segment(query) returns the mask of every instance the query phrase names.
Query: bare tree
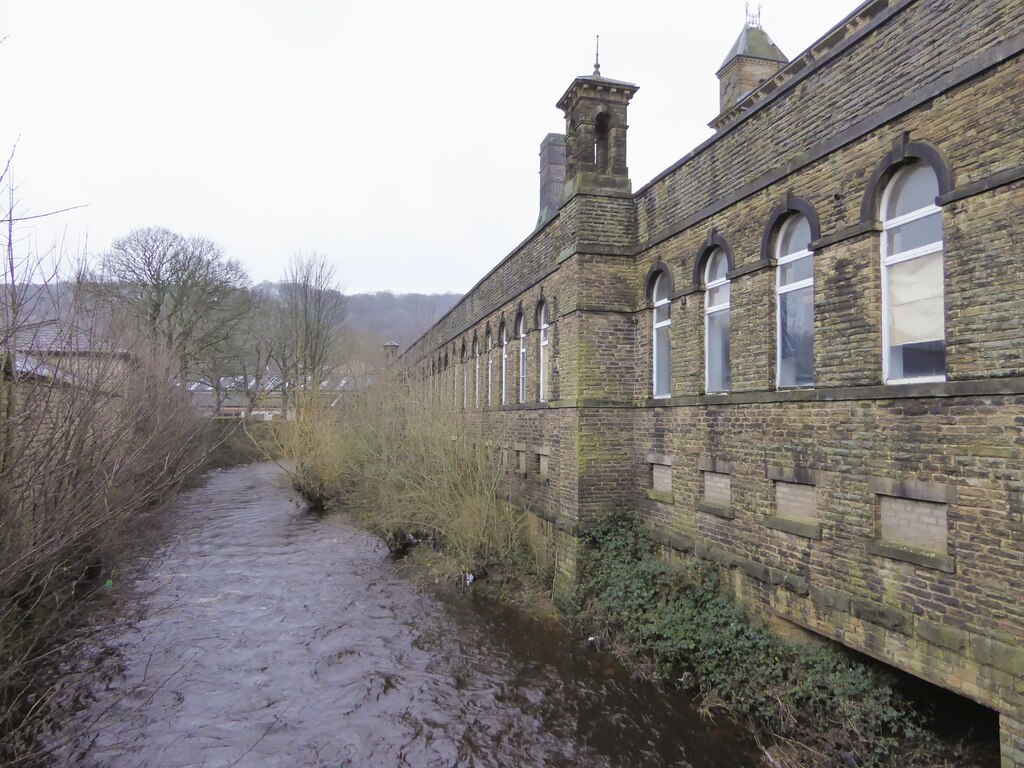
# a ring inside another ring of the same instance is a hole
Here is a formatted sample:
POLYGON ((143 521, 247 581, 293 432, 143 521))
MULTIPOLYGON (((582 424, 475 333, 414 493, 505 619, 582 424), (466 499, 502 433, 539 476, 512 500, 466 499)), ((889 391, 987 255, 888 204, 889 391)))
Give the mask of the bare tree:
POLYGON ((268 388, 272 378, 271 364, 278 338, 277 318, 279 314, 279 299, 268 291, 258 288, 240 290, 227 301, 241 303, 240 311, 244 311, 245 321, 234 325, 222 343, 208 349, 198 357, 196 381, 208 387, 213 396, 215 413, 219 413, 228 397, 232 396, 244 402, 247 417, 268 395, 268 388))
POLYGON ((101 257, 96 282, 100 292, 110 301, 113 314, 147 338, 153 348, 163 350, 174 361, 180 380, 184 381, 194 373, 199 358, 227 340, 249 312, 246 302, 239 300, 239 291, 248 285, 248 277, 239 263, 226 257, 214 243, 199 237, 187 238, 161 227, 135 229, 125 237, 114 241, 110 250, 101 257))
POLYGON ((284 281, 279 286, 278 326, 279 330, 274 357, 282 373, 282 392, 286 408, 297 404, 295 393, 301 390, 315 391, 327 381, 334 367, 343 332, 342 326, 347 310, 346 299, 337 280, 335 269, 323 255, 315 253, 307 257, 300 255, 293 257, 286 270, 284 281))

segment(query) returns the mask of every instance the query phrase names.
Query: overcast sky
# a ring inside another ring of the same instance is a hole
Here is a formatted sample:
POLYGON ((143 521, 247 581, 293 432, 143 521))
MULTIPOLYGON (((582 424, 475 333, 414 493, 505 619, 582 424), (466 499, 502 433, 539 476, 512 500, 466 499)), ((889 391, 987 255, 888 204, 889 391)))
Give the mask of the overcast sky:
MULTIPOLYGON (((61 238, 70 254, 101 252, 132 228, 153 225, 207 237, 245 265, 256 282, 278 279, 289 255, 317 251, 331 258, 348 291, 465 291, 532 231, 538 211, 538 145, 546 133, 564 131, 564 118, 554 105, 575 76, 592 72, 595 34, 601 34, 601 74, 641 86, 630 107, 628 159, 634 191, 710 135, 706 124, 718 113, 717 69, 744 24, 743 0, 708 2, 529 0, 498 4, 477 0, 428 2, 363 0, 0 0, 0 148, 5 156, 17 141, 14 163, 19 215, 31 215, 82 204, 85 208, 19 228, 18 248, 44 251, 61 238)), ((762 26, 789 58, 796 56, 860 4, 854 0, 765 0, 762 26)))

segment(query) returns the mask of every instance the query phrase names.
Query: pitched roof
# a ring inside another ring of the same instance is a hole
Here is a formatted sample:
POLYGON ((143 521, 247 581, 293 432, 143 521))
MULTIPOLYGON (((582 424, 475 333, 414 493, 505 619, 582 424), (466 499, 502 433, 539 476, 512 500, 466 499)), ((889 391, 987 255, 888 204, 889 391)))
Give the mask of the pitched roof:
POLYGON ((763 29, 758 26, 746 24, 719 69, 723 68, 738 55, 784 63, 788 63, 788 59, 763 29))

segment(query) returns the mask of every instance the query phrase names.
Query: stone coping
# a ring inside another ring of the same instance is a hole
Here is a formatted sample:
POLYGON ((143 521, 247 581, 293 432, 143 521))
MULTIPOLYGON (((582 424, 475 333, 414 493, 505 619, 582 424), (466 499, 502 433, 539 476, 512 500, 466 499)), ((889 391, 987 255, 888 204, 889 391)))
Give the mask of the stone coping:
POLYGON ((763 523, 766 527, 790 534, 814 540, 821 540, 822 536, 821 524, 776 516, 769 516, 764 518, 763 523))
POLYGON ((707 513, 725 519, 735 519, 735 513, 732 508, 727 506, 704 501, 698 501, 695 505, 696 511, 707 513))

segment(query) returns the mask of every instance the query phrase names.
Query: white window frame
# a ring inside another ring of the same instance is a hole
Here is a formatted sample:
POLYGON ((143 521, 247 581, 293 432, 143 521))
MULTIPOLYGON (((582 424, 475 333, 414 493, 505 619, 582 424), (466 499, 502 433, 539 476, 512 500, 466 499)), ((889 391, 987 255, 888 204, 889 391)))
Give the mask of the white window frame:
POLYGON ((539 361, 538 365, 539 375, 538 398, 539 402, 547 402, 547 384, 546 380, 547 368, 547 355, 549 343, 547 312, 547 306, 546 302, 542 301, 539 308, 539 361))
MULTIPOLYGON (((804 214, 797 213, 786 218, 778 234, 776 246, 776 382, 777 388, 792 389, 806 389, 814 387, 814 382, 806 385, 790 384, 781 383, 782 356, 782 332, 781 295, 808 287, 812 287, 812 334, 813 332, 813 284, 814 251, 806 248, 786 255, 780 253, 786 230, 790 227, 800 218, 807 219, 804 214), (806 257, 811 257, 812 274, 809 278, 782 286, 782 270, 778 268, 806 257)), ((812 360, 812 378, 813 376, 813 358, 812 360)))
POLYGON ((657 399, 666 399, 671 397, 671 357, 666 361, 659 360, 657 339, 659 329, 668 328, 666 332, 670 334, 671 320, 671 296, 667 295, 661 299, 657 299, 660 283, 664 280, 667 285, 668 277, 664 271, 660 271, 655 278, 651 294, 653 299, 652 320, 652 398, 657 399), (657 389, 658 375, 661 365, 669 365, 669 388, 667 392, 659 393, 657 389), (657 318, 657 311, 659 307, 668 305, 667 319, 659 322, 657 318))
POLYGON ((507 370, 508 342, 509 340, 507 327, 503 322, 500 329, 501 359, 501 380, 500 405, 507 405, 507 370))
MULTIPOLYGON (((717 246, 707 260, 704 271, 705 287, 705 334, 704 338, 705 344, 705 391, 710 394, 725 393, 731 391, 731 369, 730 373, 730 388, 723 390, 718 389, 712 390, 709 382, 710 370, 710 319, 713 315, 730 311, 731 303, 731 285, 728 300, 722 304, 712 306, 709 304, 713 289, 730 283, 728 276, 721 278, 709 283, 707 279, 712 261, 716 253, 720 252, 728 265, 727 255, 721 247, 717 246)), ((730 337, 731 335, 731 317, 730 319, 730 337)), ((730 350, 730 368, 731 366, 731 348, 730 350)))
POLYGON ((464 345, 460 355, 461 361, 461 365, 463 372, 463 400, 462 405, 464 411, 468 407, 468 362, 464 345))
POLYGON ((474 382, 475 408, 479 409, 480 405, 480 348, 478 340, 474 339, 473 344, 474 368, 474 382))
MULTIPOLYGON (((944 237, 938 241, 892 255, 888 254, 888 238, 886 233, 890 230, 937 213, 941 216, 942 208, 934 204, 920 208, 892 219, 885 218, 891 194, 900 176, 912 172, 917 164, 909 164, 895 172, 889 180, 881 200, 879 215, 882 222, 882 230, 880 246, 881 257, 882 327, 882 357, 883 383, 890 384, 942 382, 947 378, 945 374, 916 377, 890 378, 889 372, 890 364, 888 285, 888 268, 897 264, 936 253, 943 253, 944 245, 944 237)), ((944 285, 943 287, 943 302, 945 302, 944 285)))
POLYGON ((487 393, 486 404, 489 409, 492 405, 492 381, 493 359, 493 337, 489 330, 486 336, 487 360, 487 393))
POLYGON ((527 355, 526 342, 525 315, 520 315, 517 330, 519 337, 519 377, 518 400, 520 404, 526 403, 526 359, 527 355))

